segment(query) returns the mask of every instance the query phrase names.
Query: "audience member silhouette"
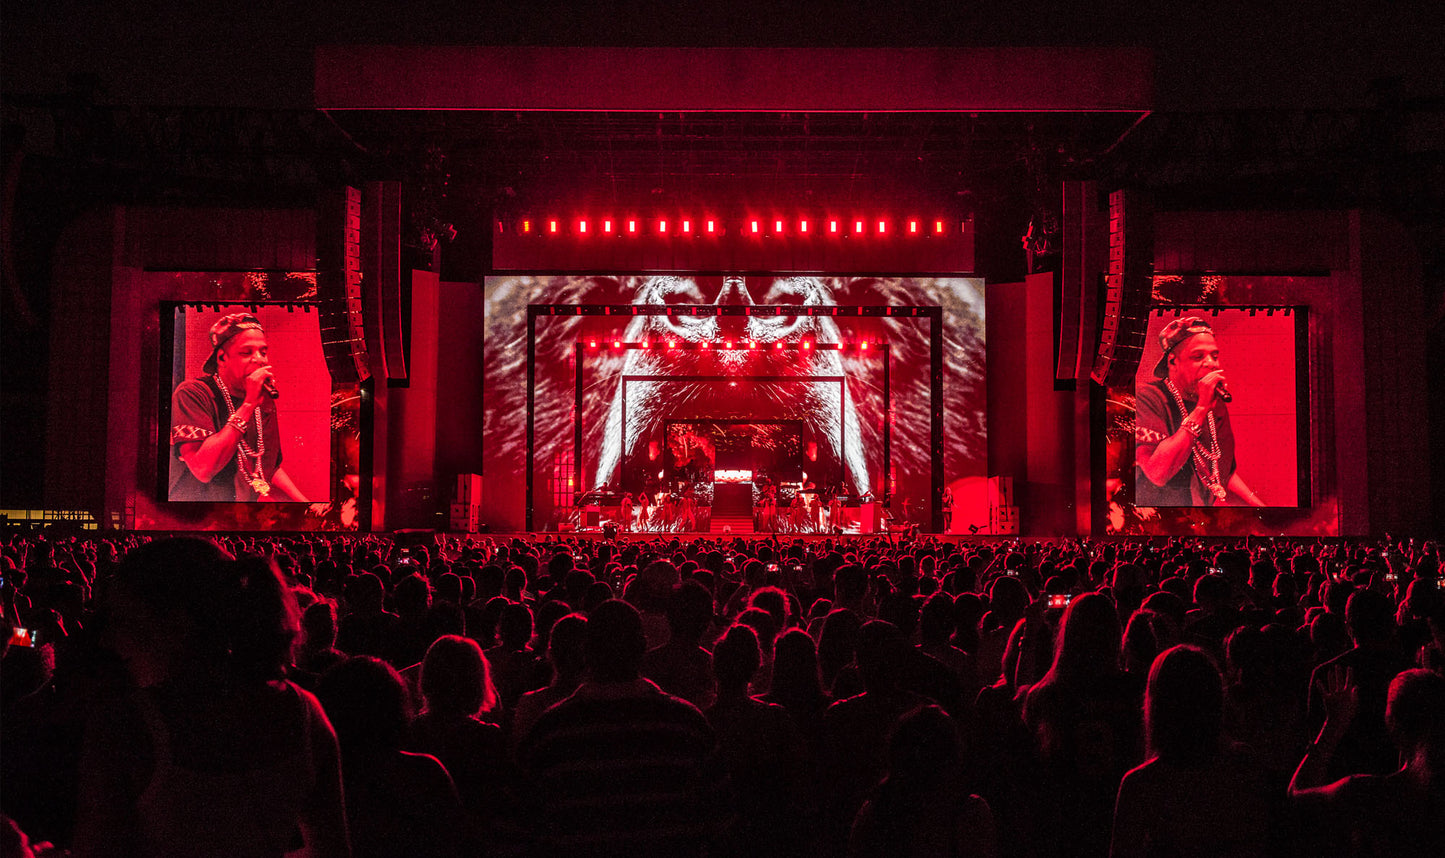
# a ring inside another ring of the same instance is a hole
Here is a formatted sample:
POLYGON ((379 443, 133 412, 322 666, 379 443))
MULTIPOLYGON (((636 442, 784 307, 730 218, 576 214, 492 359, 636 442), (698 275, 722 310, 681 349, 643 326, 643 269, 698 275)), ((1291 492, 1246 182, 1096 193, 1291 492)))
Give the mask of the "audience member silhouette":
POLYGON ((756 634, 749 626, 735 625, 728 630, 714 648, 713 660, 717 681, 717 701, 706 713, 718 740, 720 756, 728 779, 732 824, 726 837, 735 855, 796 855, 804 845, 800 823, 804 810, 803 793, 808 786, 803 743, 786 709, 750 696, 749 687, 762 662, 756 634))
POLYGON ((132 549, 122 562, 108 592, 106 635, 133 680, 133 692, 98 712, 88 731, 82 758, 79 811, 72 855, 281 855, 302 845, 319 855, 348 855, 336 736, 315 697, 282 679, 300 623, 295 603, 270 561, 255 559, 233 560, 213 543, 188 538, 157 541, 132 549))
POLYGON ((347 815, 351 823, 353 848, 355 856, 434 855, 448 856, 458 854, 465 835, 462 809, 454 784, 446 769, 434 756, 403 751, 409 728, 410 705, 402 678, 390 664, 372 656, 356 656, 331 668, 319 681, 317 695, 334 723, 341 748, 347 815))
POLYGON ((1157 656, 1149 672, 1144 711, 1149 760, 1124 775, 1115 804, 1111 857, 1163 855, 1178 856, 1266 856, 1271 825, 1271 795, 1264 772, 1252 759, 1226 746, 1223 730, 1224 697, 1220 672, 1205 651, 1188 645, 1173 647, 1157 656))
POLYGON ((707 720, 694 705, 666 694, 639 674, 646 643, 640 612, 625 601, 609 600, 595 607, 588 616, 586 643, 587 677, 571 696, 545 711, 522 742, 518 755, 524 772, 530 776, 535 810, 528 821, 541 855, 700 855, 716 824, 709 812, 717 802, 716 741, 707 720))
POLYGON ((1445 677, 1422 669, 1409 669, 1390 681, 1384 718, 1399 755, 1400 766, 1385 776, 1369 773, 1354 774, 1327 784, 1331 758, 1361 707, 1360 690, 1353 684, 1349 669, 1336 665, 1321 681, 1319 697, 1326 715, 1318 736, 1301 761, 1289 788, 1290 796, 1303 813, 1306 823, 1326 832, 1323 841, 1344 854, 1363 856, 1437 856, 1440 850, 1445 823, 1445 702, 1445 677))
POLYGON ((420 685, 425 707, 412 722, 409 749, 436 757, 450 773, 464 807, 479 821, 490 826, 504 814, 512 779, 504 733, 496 723, 500 702, 492 681, 488 660, 474 641, 455 634, 438 638, 429 649, 422 663, 420 685))
POLYGON ((859 811, 853 823, 847 851, 854 858, 905 856, 912 858, 950 858, 954 856, 996 856, 998 848, 992 813, 987 802, 966 790, 963 745, 954 721, 938 706, 929 705, 913 709, 898 719, 887 738, 887 763, 884 776, 859 811))

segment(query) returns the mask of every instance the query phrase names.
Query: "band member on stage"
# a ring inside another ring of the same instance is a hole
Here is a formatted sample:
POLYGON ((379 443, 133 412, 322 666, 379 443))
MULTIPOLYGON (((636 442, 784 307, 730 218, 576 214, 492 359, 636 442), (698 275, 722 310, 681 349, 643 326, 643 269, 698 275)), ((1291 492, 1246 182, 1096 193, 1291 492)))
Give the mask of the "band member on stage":
POLYGON ((951 532, 952 521, 955 501, 953 492, 950 487, 945 486, 941 498, 941 505, 943 521, 943 532, 947 533, 951 532))
POLYGON ((205 375, 182 382, 172 394, 170 442, 169 501, 307 501, 282 466, 282 446, 275 401, 277 393, 265 332, 255 315, 238 313, 221 317, 210 329, 212 352, 203 366, 205 375))
POLYGON ((802 492, 798 491, 794 496, 790 506, 790 515, 789 519, 791 532, 801 532, 807 516, 807 510, 805 498, 802 492))
POLYGON ((1212 506, 1225 504, 1230 494, 1257 508, 1265 505, 1236 472, 1235 442, 1226 402, 1231 401, 1220 359, 1220 350, 1209 323, 1202 318, 1193 316, 1172 320, 1158 335, 1163 353, 1153 371, 1156 381, 1136 387, 1136 505, 1141 506, 1212 506))
POLYGON ((661 522, 661 529, 668 531, 674 530, 674 505, 672 496, 670 492, 665 489, 660 493, 659 500, 659 515, 661 522))
POLYGON ((696 512, 697 508, 694 486, 688 485, 681 496, 679 513, 680 521, 680 529, 685 532, 693 532, 697 530, 696 512))
POLYGON ((630 492, 623 492, 619 505, 619 512, 617 517, 621 530, 625 532, 631 529, 632 518, 634 513, 633 504, 633 498, 630 492))
POLYGON ((829 501, 828 506, 828 525, 836 531, 842 530, 842 513, 843 505, 841 495, 835 492, 829 501))
POLYGON ((650 493, 646 491, 641 491, 637 498, 639 504, 636 521, 638 530, 643 531, 649 529, 648 525, 651 511, 650 502, 650 493))

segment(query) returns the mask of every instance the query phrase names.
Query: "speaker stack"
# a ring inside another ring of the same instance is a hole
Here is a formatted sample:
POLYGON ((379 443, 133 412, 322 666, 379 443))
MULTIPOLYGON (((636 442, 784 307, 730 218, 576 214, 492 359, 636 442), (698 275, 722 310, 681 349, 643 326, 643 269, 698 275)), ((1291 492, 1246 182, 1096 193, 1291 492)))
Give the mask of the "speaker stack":
POLYGON ((1153 247, 1150 210, 1138 192, 1119 190, 1111 193, 1109 199, 1109 260, 1105 283, 1105 300, 1098 345, 1091 376, 1097 384, 1120 388, 1131 384, 1140 360, 1147 331, 1147 314, 1152 291, 1152 271, 1153 247))
POLYGON ((318 270, 317 285, 322 345, 327 367, 335 383, 358 383, 370 377, 362 312, 361 229, 361 194, 356 188, 345 187, 325 193, 318 210, 316 241, 318 270))

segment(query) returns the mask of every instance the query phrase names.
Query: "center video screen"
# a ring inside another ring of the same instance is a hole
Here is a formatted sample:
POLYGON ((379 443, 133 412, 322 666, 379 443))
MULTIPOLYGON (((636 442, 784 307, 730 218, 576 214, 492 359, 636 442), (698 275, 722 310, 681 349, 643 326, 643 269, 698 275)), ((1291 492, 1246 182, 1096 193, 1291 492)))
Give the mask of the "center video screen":
POLYGON ((224 304, 174 307, 169 387, 164 398, 168 404, 163 429, 166 465, 160 473, 165 485, 164 500, 173 502, 326 504, 332 497, 332 384, 322 350, 318 313, 299 311, 296 307, 224 304))
POLYGON ((1146 343, 1134 384, 1133 498, 1136 508, 1295 507, 1302 505, 1300 431, 1302 383, 1300 376, 1297 333, 1303 324, 1303 313, 1286 313, 1283 307, 1271 310, 1174 308, 1150 315, 1146 343))
MULTIPOLYGON (((983 280, 963 277, 811 276, 719 273, 652 275, 516 275, 487 277, 485 358, 486 516, 500 527, 521 530, 526 509, 527 305, 666 305, 677 310, 666 315, 542 315, 536 319, 533 528, 554 529, 575 517, 573 500, 604 485, 631 492, 684 491, 680 478, 710 485, 712 475, 680 467, 669 425, 789 426, 787 446, 801 451, 788 465, 819 487, 851 498, 888 499, 926 528, 931 501, 930 338, 928 318, 833 315, 827 307, 939 306, 943 314, 943 478, 946 485, 987 474, 984 300, 983 280), (723 316, 691 313, 693 307, 728 304, 797 306, 797 314, 723 316), (847 343, 842 350, 802 350, 789 343, 847 343), (890 429, 890 456, 884 461, 884 421, 890 429), (647 349, 619 348, 612 343, 654 343, 647 349), (888 343, 887 407, 882 343, 888 343), (573 413, 578 383, 583 387, 580 413, 573 413), (575 421, 580 421, 581 447, 574 450, 575 421)), ((766 445, 754 444, 750 458, 723 470, 742 472, 783 466, 755 455, 766 445)))

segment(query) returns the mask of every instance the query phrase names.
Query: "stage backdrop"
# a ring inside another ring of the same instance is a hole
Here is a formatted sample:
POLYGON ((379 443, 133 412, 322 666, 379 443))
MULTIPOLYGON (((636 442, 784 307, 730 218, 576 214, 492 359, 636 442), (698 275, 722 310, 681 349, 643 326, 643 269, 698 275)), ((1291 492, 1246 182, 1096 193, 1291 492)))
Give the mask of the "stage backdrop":
POLYGON ((907 498, 915 521, 927 527, 930 500, 929 337, 927 319, 841 316, 690 316, 690 305, 737 303, 819 306, 938 305, 944 312, 944 482, 956 485, 986 476, 983 283, 970 277, 688 275, 615 276, 531 275, 489 277, 486 282, 484 519, 495 529, 520 530, 525 520, 527 306, 533 304, 669 304, 680 308, 673 316, 549 316, 537 318, 533 526, 554 526, 568 515, 567 498, 605 482, 628 484, 656 471, 655 454, 664 448, 668 421, 800 421, 812 478, 821 486, 842 484, 852 494, 892 495, 896 511, 907 498), (573 449, 577 342, 584 343, 581 374, 584 386, 581 451, 573 449), (850 344, 842 351, 770 350, 777 341, 850 344), (884 415, 882 341, 890 344, 891 415, 884 415), (734 341, 734 350, 665 349, 669 337, 681 343, 734 341), (891 420, 891 473, 885 473, 882 455, 883 420, 891 420), (658 346, 645 350, 613 349, 613 341, 652 342, 658 346), (582 457, 582 486, 569 485, 574 455, 582 457))

